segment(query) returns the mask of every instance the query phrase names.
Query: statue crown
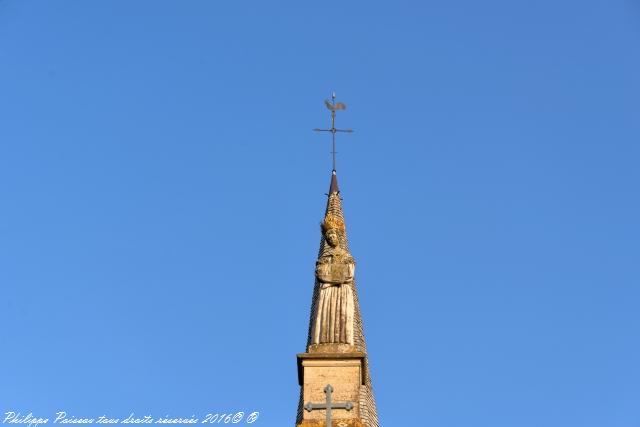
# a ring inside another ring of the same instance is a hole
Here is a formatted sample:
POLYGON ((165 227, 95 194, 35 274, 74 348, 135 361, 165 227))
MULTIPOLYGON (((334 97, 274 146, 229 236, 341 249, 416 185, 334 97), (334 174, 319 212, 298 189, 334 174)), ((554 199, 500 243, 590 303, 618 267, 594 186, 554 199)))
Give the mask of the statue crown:
POLYGON ((344 222, 341 218, 330 213, 328 213, 325 217, 321 225, 322 229, 325 233, 331 229, 334 229, 344 233, 345 229, 345 225, 344 222))

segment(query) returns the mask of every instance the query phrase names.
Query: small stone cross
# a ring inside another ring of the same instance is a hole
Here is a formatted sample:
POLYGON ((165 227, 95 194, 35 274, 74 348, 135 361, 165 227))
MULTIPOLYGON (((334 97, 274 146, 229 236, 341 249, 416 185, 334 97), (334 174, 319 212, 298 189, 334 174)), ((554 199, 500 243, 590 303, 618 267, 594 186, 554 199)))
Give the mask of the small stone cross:
POLYGON ((349 411, 353 409, 353 402, 332 402, 332 396, 333 388, 329 383, 324 389, 326 396, 326 403, 322 404, 311 403, 309 402, 304 405, 304 409, 310 412, 315 409, 326 409, 326 426, 331 427, 332 423, 332 409, 345 409, 349 411))

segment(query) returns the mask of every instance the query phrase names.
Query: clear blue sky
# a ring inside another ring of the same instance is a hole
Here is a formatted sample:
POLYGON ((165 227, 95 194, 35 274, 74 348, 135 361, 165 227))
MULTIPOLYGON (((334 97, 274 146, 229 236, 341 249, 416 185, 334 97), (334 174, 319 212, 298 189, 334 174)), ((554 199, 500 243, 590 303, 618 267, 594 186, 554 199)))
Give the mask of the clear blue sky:
POLYGON ((323 101, 333 89, 348 106, 337 124, 357 130, 339 139, 338 169, 352 251, 358 263, 357 277, 381 426, 498 427, 640 427, 640 2, 608 0, 558 1, 459 0, 415 2, 3 1, 0 5, 0 411, 17 410, 47 416, 59 409, 76 416, 144 414, 182 416, 229 411, 261 411, 260 427, 293 426, 298 399, 295 354, 304 351, 319 232, 331 171, 329 139, 310 130, 329 124, 323 101))

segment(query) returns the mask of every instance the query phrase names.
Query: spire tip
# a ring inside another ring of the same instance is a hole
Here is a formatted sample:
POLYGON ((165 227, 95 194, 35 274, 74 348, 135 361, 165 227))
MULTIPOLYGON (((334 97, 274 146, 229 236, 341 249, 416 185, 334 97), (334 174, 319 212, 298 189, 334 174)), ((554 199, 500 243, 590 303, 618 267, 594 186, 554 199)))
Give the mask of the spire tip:
POLYGON ((329 195, 335 193, 339 193, 339 189, 338 185, 337 178, 336 170, 334 168, 332 171, 331 181, 330 184, 329 195))

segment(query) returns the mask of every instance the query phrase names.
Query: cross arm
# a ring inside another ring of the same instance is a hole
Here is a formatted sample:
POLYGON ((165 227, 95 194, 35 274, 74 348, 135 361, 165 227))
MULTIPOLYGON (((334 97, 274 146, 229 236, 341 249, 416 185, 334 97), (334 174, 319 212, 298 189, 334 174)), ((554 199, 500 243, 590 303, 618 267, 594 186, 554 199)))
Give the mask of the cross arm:
MULTIPOLYGON (((354 406, 352 402, 331 402, 331 409, 345 409, 348 411, 352 410, 354 406)), ((306 403, 303 408, 309 412, 313 410, 322 409, 327 409, 327 404, 322 404, 306 403)))
POLYGON ((355 131, 352 129, 324 129, 314 128, 313 131, 320 132, 334 132, 332 133, 339 132, 352 133, 355 131))

